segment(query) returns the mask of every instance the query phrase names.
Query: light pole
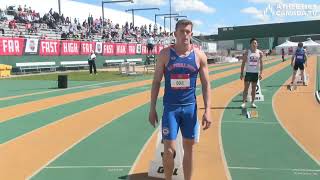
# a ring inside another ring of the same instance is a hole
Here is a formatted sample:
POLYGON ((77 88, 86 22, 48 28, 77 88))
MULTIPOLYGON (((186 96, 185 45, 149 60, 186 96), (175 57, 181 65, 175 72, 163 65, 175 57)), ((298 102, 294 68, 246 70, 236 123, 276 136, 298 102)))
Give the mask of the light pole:
POLYGON ((176 15, 180 15, 176 13, 172 14, 155 14, 155 25, 157 21, 157 17, 160 16, 166 16, 171 15, 169 16, 176 15))
POLYGON ((173 18, 178 18, 182 17, 187 18, 187 16, 184 16, 180 15, 182 16, 176 15, 172 16, 165 16, 164 19, 164 28, 165 30, 165 26, 166 22, 165 24, 167 18, 170 18, 170 20, 173 18))
MULTIPOLYGON (((170 16, 172 16, 171 2, 171 0, 169 0, 170 8, 170 16)), ((170 34, 171 32, 171 17, 170 19, 170 34)))
POLYGON ((127 12, 131 11, 132 13, 132 18, 133 28, 134 26, 134 12, 136 11, 151 10, 161 10, 158 8, 141 8, 137 9, 129 9, 124 11, 127 12))
POLYGON ((110 0, 108 1, 102 1, 102 26, 103 28, 101 29, 104 29, 104 4, 107 3, 114 3, 129 2, 134 3, 134 0, 116 0, 112 1, 114 0, 110 0))
POLYGON ((59 15, 61 15, 61 4, 60 0, 58 0, 58 5, 59 11, 59 15))

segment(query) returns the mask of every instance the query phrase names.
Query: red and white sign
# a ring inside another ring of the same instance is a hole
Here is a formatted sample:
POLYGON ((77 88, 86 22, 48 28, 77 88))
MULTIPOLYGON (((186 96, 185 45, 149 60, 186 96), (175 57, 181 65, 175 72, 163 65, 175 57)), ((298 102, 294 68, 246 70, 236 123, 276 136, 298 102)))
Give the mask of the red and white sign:
POLYGON ((40 56, 59 56, 60 50, 60 41, 56 40, 41 40, 40 43, 40 48, 39 52, 40 56))
POLYGON ((25 52, 25 54, 36 54, 38 53, 38 49, 39 39, 28 39, 30 38, 26 39, 25 52))
POLYGON ((103 50, 103 43, 101 42, 96 42, 95 47, 95 52, 98 54, 102 54, 103 50))
POLYGON ((136 55, 136 44, 128 44, 128 48, 127 55, 136 55))
POLYGON ((142 55, 146 55, 147 53, 147 46, 146 45, 142 45, 141 48, 141 53, 142 55))
POLYGON ((103 43, 103 56, 111 56, 115 55, 115 44, 111 43, 103 43))
POLYGON ((86 42, 82 41, 81 44, 81 55, 89 55, 93 49, 94 51, 95 49, 95 42, 86 42))
POLYGON ((115 50, 116 54, 116 55, 120 56, 121 55, 126 55, 127 53, 127 44, 125 43, 118 43, 118 45, 117 43, 115 47, 116 51, 115 50))
POLYGON ((80 51, 80 42, 78 41, 62 41, 61 46, 61 55, 79 55, 80 51))
POLYGON ((0 55, 7 55, 12 56, 16 55, 21 56, 23 54, 24 46, 24 39, 20 38, 0 38, 0 55))

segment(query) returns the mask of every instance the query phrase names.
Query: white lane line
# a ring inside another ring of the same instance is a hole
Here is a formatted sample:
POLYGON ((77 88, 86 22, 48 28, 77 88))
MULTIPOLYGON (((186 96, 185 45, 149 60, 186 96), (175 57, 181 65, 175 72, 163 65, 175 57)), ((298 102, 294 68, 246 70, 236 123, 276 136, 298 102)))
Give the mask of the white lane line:
POLYGON ((46 166, 48 167, 44 167, 44 169, 81 169, 96 168, 130 168, 133 166, 46 166))
POLYGON ((229 167, 229 169, 233 169, 248 170, 262 170, 277 171, 294 171, 309 172, 320 172, 320 169, 302 169, 286 168, 269 168, 253 167, 229 167))
POLYGON ((277 122, 270 122, 256 121, 224 121, 221 123, 238 123, 253 124, 258 124, 273 125, 279 125, 279 123, 277 122))

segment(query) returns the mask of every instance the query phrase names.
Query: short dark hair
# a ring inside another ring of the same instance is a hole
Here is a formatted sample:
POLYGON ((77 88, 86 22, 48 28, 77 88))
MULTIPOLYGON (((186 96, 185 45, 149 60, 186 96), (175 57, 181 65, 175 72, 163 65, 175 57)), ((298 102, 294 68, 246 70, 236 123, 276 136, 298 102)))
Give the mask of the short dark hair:
POLYGON ((299 42, 298 45, 298 47, 302 48, 303 47, 303 43, 301 42, 299 42))
POLYGON ((253 41, 257 41, 257 39, 256 38, 251 38, 250 41, 250 45, 253 41))
POLYGON ((180 25, 187 26, 187 25, 191 25, 191 31, 193 29, 193 25, 192 21, 191 21, 187 19, 183 19, 179 20, 176 24, 175 29, 176 31, 180 25))

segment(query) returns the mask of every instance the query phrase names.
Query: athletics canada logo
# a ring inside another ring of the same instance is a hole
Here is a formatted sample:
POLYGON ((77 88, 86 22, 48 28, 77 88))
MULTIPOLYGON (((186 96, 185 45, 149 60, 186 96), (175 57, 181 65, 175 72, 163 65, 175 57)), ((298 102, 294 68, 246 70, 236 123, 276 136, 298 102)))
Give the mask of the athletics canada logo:
POLYGON ((308 17, 315 16, 319 16, 320 14, 320 5, 318 4, 308 4, 290 3, 280 3, 273 5, 269 4, 265 9, 264 12, 263 10, 264 15, 281 16, 281 17, 288 16, 310 16, 308 17))
POLYGON ((163 135, 165 135, 165 136, 169 134, 169 129, 166 127, 164 127, 162 131, 163 135))

